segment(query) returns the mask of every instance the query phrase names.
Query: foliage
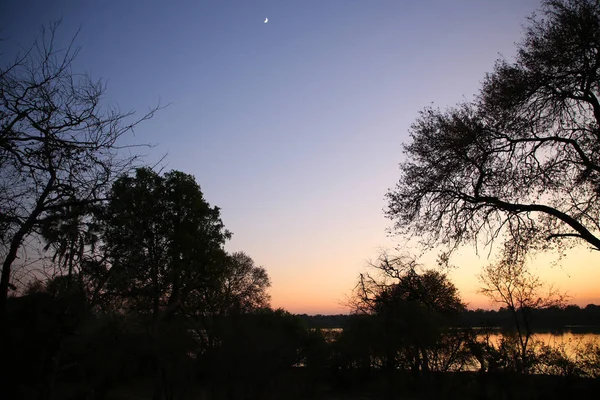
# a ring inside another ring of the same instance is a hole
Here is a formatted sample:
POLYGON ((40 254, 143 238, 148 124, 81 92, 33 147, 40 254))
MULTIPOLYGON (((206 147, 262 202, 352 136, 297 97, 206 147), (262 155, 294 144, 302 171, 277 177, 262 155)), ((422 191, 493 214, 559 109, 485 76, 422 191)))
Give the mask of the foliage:
MULTIPOLYGON (((205 321, 207 316, 229 316, 244 320, 244 314, 268 305, 269 278, 264 268, 255 265, 253 260, 242 252, 227 254, 223 247, 230 234, 223 226, 218 207, 211 207, 204 199, 202 192, 192 176, 176 171, 161 175, 147 168, 139 168, 134 175, 123 175, 114 182, 108 201, 91 207, 71 208, 72 213, 54 215, 41 225, 41 231, 54 254, 55 276, 46 281, 32 280, 18 303, 34 305, 37 298, 47 298, 48 320, 37 330, 46 337, 41 347, 31 347, 38 355, 32 366, 15 369, 27 376, 29 372, 43 379, 36 391, 52 393, 55 381, 79 381, 80 390, 94 391, 99 396, 122 381, 119 376, 134 377, 129 373, 115 373, 127 365, 143 375, 153 375, 155 399, 170 399, 183 395, 193 376, 194 358, 209 346, 203 338, 218 332, 221 340, 241 331, 219 331, 205 321), (107 312, 126 321, 126 327, 113 324, 114 319, 101 317, 107 312), (52 368, 43 367, 48 363, 54 363, 52 368)), ((269 343, 278 352, 287 345, 274 340, 285 324, 272 327, 273 333, 269 343)), ((10 319, 14 326, 8 333, 10 338, 24 328, 16 314, 11 312, 10 319)), ((254 325, 241 323, 240 328, 246 330, 254 325)), ((16 350, 26 346, 19 341, 16 350)), ((291 351, 297 356, 299 345, 291 351)), ((27 354, 29 362, 36 358, 27 354)))
MULTIPOLYGON (((205 290, 217 285, 222 263, 226 257, 222 246, 231 234, 224 228, 218 207, 211 207, 204 199, 202 192, 192 176, 174 170, 162 176, 149 169, 136 169, 135 176, 122 176, 113 185, 110 201, 105 212, 106 240, 111 266, 107 289, 123 300, 123 307, 149 313, 156 319, 163 311, 173 312, 176 308, 184 306, 187 300, 194 298, 203 299, 205 290)), ((203 303, 195 303, 198 308, 203 303)))
POLYGON ((571 353, 570 355, 565 343, 552 345, 539 344, 536 349, 536 372, 541 373, 558 376, 563 376, 567 377, 574 376, 582 376, 578 361, 571 353))
POLYGON ((454 317, 466 308, 459 298, 457 289, 442 272, 435 270, 418 271, 421 267, 414 258, 407 256, 391 256, 383 252, 375 264, 370 264, 370 268, 376 273, 369 273, 361 274, 350 304, 356 312, 369 313, 384 313, 387 309, 403 303, 410 303, 442 316, 454 317))
POLYGON ((592 341, 587 341, 582 346, 578 347, 577 352, 577 357, 580 368, 585 375, 596 379, 600 378, 600 343, 592 341))
POLYGON ((342 331, 307 330, 298 316, 269 308, 268 273, 243 252, 228 254, 223 248, 231 233, 224 228, 219 208, 209 205, 193 176, 175 170, 162 175, 146 167, 131 171, 137 157, 122 156, 117 140, 156 110, 131 123, 126 121, 131 114, 99 107, 104 85, 70 70, 78 51, 72 44, 62 51, 54 47, 54 24, 38 44, 0 71, 0 252, 3 262, 0 299, 6 299, 13 264, 27 237, 42 237, 53 270, 47 281, 33 281, 20 296, 8 299, 2 334, 3 356, 11 368, 3 375, 2 394, 11 398, 105 398, 119 383, 151 378, 156 399, 184 398, 196 373, 202 383, 227 390, 227 398, 263 398, 278 380, 291 371, 310 386, 309 395, 316 395, 316 381, 345 375, 348 388, 380 375, 388 381, 389 397, 397 395, 395 381, 408 371, 432 384, 443 373, 461 371, 480 362, 481 382, 494 375, 485 372, 535 372, 572 377, 600 377, 600 351, 597 343, 587 343, 569 354, 565 346, 545 346, 533 339, 533 321, 538 315, 554 322, 561 312, 589 321, 597 316, 598 306, 561 308, 563 301, 524 268, 525 253, 582 240, 599 250, 600 142, 600 108, 597 70, 600 66, 600 10, 591 0, 549 0, 544 3, 546 20, 532 19, 514 63, 499 60, 493 73, 488 75, 476 100, 445 112, 425 110, 413 127, 413 142, 405 147, 408 156, 399 185, 389 195, 389 216, 396 220, 398 230, 425 235, 426 245, 446 244, 452 250, 465 241, 491 243, 504 236, 503 259, 482 271, 483 292, 506 307, 497 312, 476 312, 476 317, 498 322, 509 312, 517 332, 507 332, 495 343, 459 326, 466 309, 454 285, 442 271, 423 269, 413 257, 383 255, 360 277, 351 300, 354 315, 335 318, 313 317, 316 322, 347 323, 342 331))
POLYGON ((219 275, 219 283, 214 287, 214 291, 205 298, 203 306, 208 310, 215 314, 220 314, 243 313, 265 308, 269 307, 270 297, 266 290, 270 287, 270 280, 266 271, 263 267, 257 266, 252 259, 246 254, 242 252, 236 252, 226 256, 223 261, 219 275))
POLYGON ((40 235, 45 243, 43 250, 51 253, 50 263, 43 265, 42 269, 45 274, 50 276, 55 280, 61 277, 64 290, 78 289, 85 295, 89 309, 101 303, 100 298, 107 274, 106 267, 106 255, 102 242, 104 231, 100 219, 102 203, 93 204, 69 206, 60 211, 50 212, 43 222, 40 227, 40 235))
POLYGON ((532 16, 514 62, 498 60, 493 72, 487 75, 477 98, 445 111, 425 109, 411 128, 412 141, 404 146, 406 159, 401 165, 401 176, 396 188, 388 192, 388 217, 394 220, 397 232, 422 237, 426 246, 433 247, 442 244, 451 252, 463 243, 491 245, 498 240, 503 240, 502 255, 506 260, 521 261, 527 252, 584 243, 600 251, 600 80, 600 7, 596 0, 545 0, 543 4, 543 20, 532 16))
POLYGON ((419 266, 412 257, 391 257, 383 253, 377 263, 370 266, 375 269, 376 274, 361 274, 352 302, 355 308, 355 312, 375 315, 373 322, 379 325, 376 335, 370 337, 377 352, 371 355, 379 359, 385 369, 410 368, 417 378, 421 372, 427 375, 433 368, 450 369, 448 362, 458 361, 457 352, 463 348, 460 340, 454 345, 446 347, 454 349, 445 355, 440 351, 442 342, 450 343, 452 338, 448 334, 448 329, 465 308, 455 287, 444 274, 436 270, 416 271, 419 266))

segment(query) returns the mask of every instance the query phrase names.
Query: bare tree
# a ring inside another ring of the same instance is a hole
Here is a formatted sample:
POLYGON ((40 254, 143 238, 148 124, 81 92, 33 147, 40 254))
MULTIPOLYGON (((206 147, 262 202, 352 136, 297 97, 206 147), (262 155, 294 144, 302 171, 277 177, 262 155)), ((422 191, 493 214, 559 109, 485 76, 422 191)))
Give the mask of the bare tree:
POLYGON ((558 306, 564 306, 566 297, 552 286, 546 284, 528 270, 524 263, 511 263, 503 260, 498 263, 487 265, 479 276, 479 280, 482 285, 480 292, 486 296, 495 303, 506 307, 511 314, 516 334, 516 339, 518 343, 518 362, 517 369, 521 372, 528 372, 531 366, 532 358, 530 342, 533 334, 532 321, 532 315, 535 310, 558 306))
POLYGON ((102 107, 101 102, 106 87, 103 82, 73 71, 73 63, 80 51, 74 44, 75 38, 62 49, 54 39, 59 23, 52 23, 48 29, 43 29, 40 38, 24 53, 16 56, 13 62, 0 68, 0 211, 0 236, 2 263, 0 286, 0 312, 4 313, 6 300, 10 286, 11 270, 26 237, 38 233, 47 218, 55 218, 62 213, 96 203, 101 200, 115 177, 129 170, 139 159, 126 148, 119 145, 119 139, 141 122, 152 117, 158 107, 152 109, 140 118, 131 120, 133 112, 121 112, 118 108, 102 107))
POLYGON ((543 20, 532 16, 514 63, 498 60, 493 72, 487 75, 477 99, 445 111, 426 109, 412 126, 412 141, 405 146, 406 161, 401 164, 401 177, 396 187, 388 192, 389 208, 387 213, 400 233, 422 237, 426 246, 433 248, 442 243, 450 253, 463 243, 493 245, 496 240, 504 243, 503 256, 519 263, 528 251, 543 251, 559 246, 588 245, 600 251, 600 4, 594 0, 545 0, 543 4, 543 20))

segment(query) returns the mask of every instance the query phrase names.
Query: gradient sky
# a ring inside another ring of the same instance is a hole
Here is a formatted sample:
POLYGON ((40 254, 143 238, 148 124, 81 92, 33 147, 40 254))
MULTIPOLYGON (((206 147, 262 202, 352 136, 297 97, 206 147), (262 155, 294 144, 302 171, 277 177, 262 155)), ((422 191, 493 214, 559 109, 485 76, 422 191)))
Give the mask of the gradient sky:
MULTIPOLYGON (((17 44, 27 48, 44 23, 63 18, 58 42, 64 44, 81 27, 76 43, 82 48, 75 67, 107 82, 106 103, 142 113, 159 102, 170 105, 138 128, 132 142, 154 143, 158 146, 147 151, 149 162, 154 162, 167 152, 166 167, 194 174, 209 202, 222 208, 222 219, 234 235, 227 249, 245 251, 270 273, 272 304, 299 313, 334 313, 347 311, 342 305, 367 261, 376 257, 380 248, 394 248, 396 241, 385 234, 390 222, 383 217, 384 195, 399 177, 398 164, 402 159, 401 146, 419 110, 432 103, 442 108, 471 97, 500 54, 510 58, 526 17, 540 5, 536 0, 389 0, 167 1, 7 0, 0 2, 0 31, 3 60, 14 53, 17 44)), ((600 256, 578 248, 558 266, 551 266, 552 257, 538 257, 534 263, 540 276, 569 292, 575 304, 599 303, 600 256)), ((467 247, 454 260, 460 267, 450 275, 471 307, 488 307, 488 301, 477 296, 477 272, 488 261, 467 247)))

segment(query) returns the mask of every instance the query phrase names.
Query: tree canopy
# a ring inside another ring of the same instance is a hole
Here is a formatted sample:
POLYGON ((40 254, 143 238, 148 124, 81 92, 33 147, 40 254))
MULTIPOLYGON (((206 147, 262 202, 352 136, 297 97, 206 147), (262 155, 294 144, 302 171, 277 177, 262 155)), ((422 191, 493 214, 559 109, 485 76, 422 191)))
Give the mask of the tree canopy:
POLYGON ((266 291, 270 285, 270 279, 266 271, 263 267, 257 266, 252 258, 243 252, 235 252, 227 255, 222 265, 222 269, 220 275, 220 282, 213 294, 206 299, 206 307, 217 314, 244 313, 269 307, 270 297, 266 291))
MULTIPOLYGON (((441 356, 440 348, 454 347, 440 344, 452 338, 448 329, 466 307, 462 301, 455 286, 444 274, 437 270, 422 270, 413 257, 404 256, 390 256, 384 253, 380 257, 377 263, 370 265, 376 272, 362 274, 354 291, 351 305, 356 313, 372 315, 371 323, 375 324, 370 334, 368 329, 364 333, 371 336, 373 350, 383 361, 384 367, 393 369, 402 365, 407 366, 418 376, 421 371, 426 374, 434 367, 443 370, 451 368, 451 364, 457 361, 456 354, 451 357, 441 356), (439 364, 432 360, 447 359, 439 364)), ((461 348, 460 343, 454 349, 461 348)))
POLYGON ((519 260, 530 250, 542 250, 585 243, 600 251, 600 5, 595 0, 548 0, 543 2, 543 18, 532 16, 514 61, 499 60, 492 73, 487 74, 477 98, 444 111, 431 108, 425 109, 411 127, 411 141, 404 146, 405 161, 400 164, 401 176, 395 188, 389 191, 387 216, 394 221, 398 233, 421 236, 425 245, 432 248, 443 243, 450 253, 463 243, 493 245, 495 241, 502 241, 502 254, 505 259, 519 260))
POLYGON ((129 306, 149 312, 155 317, 167 306, 178 307, 195 291, 217 285, 222 266, 225 262, 224 243, 230 236, 220 218, 219 207, 211 207, 205 199, 193 176, 177 171, 168 172, 163 176, 147 168, 137 169, 135 176, 123 176, 115 182, 106 211, 105 221, 107 230, 106 243, 111 264, 111 273, 107 289, 120 297, 129 306))

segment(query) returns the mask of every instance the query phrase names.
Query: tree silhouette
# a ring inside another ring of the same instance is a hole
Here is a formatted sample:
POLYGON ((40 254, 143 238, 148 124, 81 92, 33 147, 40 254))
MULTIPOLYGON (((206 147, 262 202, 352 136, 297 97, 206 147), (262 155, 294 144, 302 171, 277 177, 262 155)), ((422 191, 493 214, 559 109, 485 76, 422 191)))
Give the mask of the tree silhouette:
POLYGON ((176 337, 189 337, 189 323, 182 320, 182 315, 201 313, 206 309, 204 302, 219 284, 226 256, 223 247, 230 234, 223 226, 218 207, 211 207, 205 199, 193 176, 177 171, 171 171, 162 176, 147 168, 136 169, 135 176, 121 176, 113 185, 109 202, 104 213, 105 235, 104 239, 110 265, 106 289, 111 297, 116 299, 117 309, 148 317, 148 329, 155 371, 154 399, 172 398, 174 383, 178 378, 178 366, 193 348, 184 351, 174 342, 176 337))
POLYGON ((40 235, 45 242, 44 251, 52 253, 51 263, 44 268, 51 277, 65 277, 64 283, 68 292, 72 286, 84 294, 89 307, 97 305, 100 299, 100 294, 107 276, 106 254, 103 250, 102 241, 103 229, 98 217, 102 204, 87 204, 66 206, 62 210, 49 212, 40 225, 40 235))
POLYGON ((585 243, 600 251, 600 87, 600 5, 594 0, 548 0, 543 2, 543 19, 531 18, 523 40, 519 45, 515 63, 499 60, 493 72, 487 75, 477 99, 444 111, 426 108, 411 128, 412 141, 404 147, 407 159, 401 165, 401 177, 395 189, 388 191, 389 208, 387 213, 400 233, 422 236, 426 245, 433 247, 443 243, 450 252, 465 242, 491 244, 504 238, 503 254, 507 259, 521 260, 527 251, 585 243))
MULTIPOLYGON (((479 291, 495 303, 500 304, 509 310, 516 333, 517 354, 515 366, 518 372, 530 372, 534 359, 531 349, 531 339, 534 330, 532 324, 534 311, 548 308, 564 306, 566 297, 551 286, 547 287, 541 280, 530 272, 524 263, 518 264, 501 261, 496 264, 491 264, 485 267, 479 277, 482 287, 479 291)), ((510 336, 505 343, 508 347, 510 336)))
POLYGON ((210 206, 205 200, 201 191, 193 176, 175 170, 162 176, 147 168, 136 169, 136 176, 123 176, 116 181, 111 192, 111 199, 105 211, 106 234, 105 238, 111 265, 110 277, 107 284, 107 289, 122 300, 125 308, 148 314, 156 321, 184 306, 194 292, 199 293, 201 299, 207 298, 205 292, 219 285, 225 258, 223 246, 230 235, 221 221, 219 208, 210 206))
POLYGON ((270 285, 270 279, 265 269, 255 265, 254 260, 243 252, 236 252, 227 255, 223 261, 218 285, 214 287, 214 292, 205 299, 206 304, 206 308, 212 310, 213 313, 222 315, 234 313, 243 313, 265 308, 269 307, 270 303, 270 297, 267 291, 270 285))
POLYGON ((33 233, 38 233, 46 218, 61 212, 68 213, 74 208, 96 203, 102 199, 106 190, 117 176, 130 169, 137 157, 124 154, 118 140, 142 121, 152 117, 156 108, 136 120, 130 120, 131 112, 123 113, 115 108, 102 108, 101 100, 106 88, 101 81, 95 81, 86 75, 77 73, 71 69, 79 51, 72 42, 60 49, 54 38, 59 23, 55 23, 42 32, 40 39, 23 54, 18 54, 12 63, 0 67, 0 210, 0 233, 2 270, 0 282, 0 313, 4 314, 6 300, 10 284, 12 266, 25 239, 33 233))
POLYGON ((441 355, 435 352, 448 329, 465 308, 459 296, 456 288, 443 273, 435 270, 418 271, 421 267, 414 258, 405 256, 390 256, 384 253, 380 257, 377 263, 370 265, 375 269, 375 273, 361 274, 359 282, 355 288, 352 304, 356 312, 374 315, 379 321, 382 331, 377 337, 384 370, 392 371, 399 367, 410 367, 416 379, 429 373, 433 365, 442 366, 440 359, 441 355), (432 365, 432 355, 436 362, 432 365))

